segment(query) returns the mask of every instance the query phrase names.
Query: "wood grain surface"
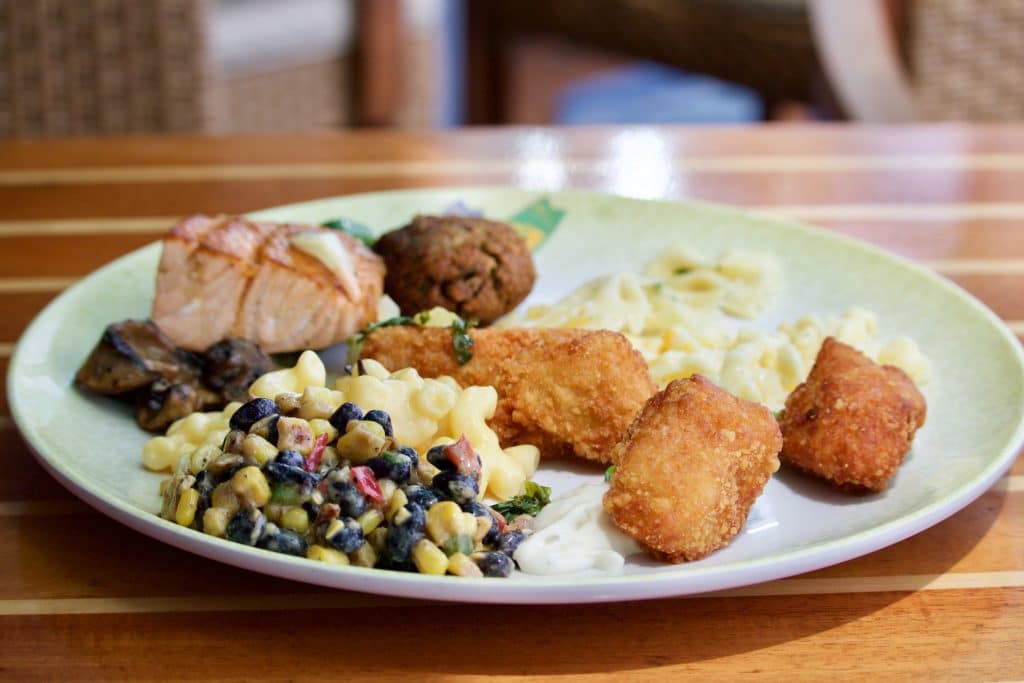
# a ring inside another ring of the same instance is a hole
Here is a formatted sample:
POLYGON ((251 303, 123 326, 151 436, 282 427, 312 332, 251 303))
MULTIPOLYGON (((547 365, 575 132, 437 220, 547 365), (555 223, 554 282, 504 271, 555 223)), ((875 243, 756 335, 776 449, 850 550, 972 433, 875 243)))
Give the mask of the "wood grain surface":
POLYGON ((516 185, 539 189, 584 187, 642 197, 705 199, 769 211, 861 239, 932 267, 985 302, 1024 339, 1024 126, 933 125, 899 128, 849 127, 490 129, 419 133, 377 131, 234 138, 151 137, 0 143, 0 459, 0 680, 290 680, 358 677, 373 680, 473 680, 486 678, 659 681, 667 679, 732 680, 745 676, 794 680, 1013 680, 1024 676, 1024 459, 972 504, 942 523, 879 552, 804 575, 710 595, 642 602, 564 607, 447 605, 335 591, 259 575, 187 554, 129 530, 76 500, 37 465, 9 416, 5 386, 9 355, 26 325, 62 289, 110 260, 152 241, 179 216, 197 212, 248 212, 273 205, 372 190, 449 185, 516 185))

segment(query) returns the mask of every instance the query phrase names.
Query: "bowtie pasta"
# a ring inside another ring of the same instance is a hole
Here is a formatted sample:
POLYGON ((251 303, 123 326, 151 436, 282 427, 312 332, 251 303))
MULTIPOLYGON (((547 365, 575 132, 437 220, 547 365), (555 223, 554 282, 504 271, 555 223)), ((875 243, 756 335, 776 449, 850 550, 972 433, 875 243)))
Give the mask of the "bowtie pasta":
MULTIPOLYGON (((391 416, 395 439, 424 453, 435 445, 453 443, 463 434, 481 458, 480 491, 503 501, 522 492, 526 480, 533 475, 539 463, 539 450, 529 444, 501 449, 497 436, 486 423, 496 409, 497 393, 493 387, 460 387, 451 377, 423 378, 411 367, 392 373, 374 360, 360 362, 361 374, 338 378, 333 389, 327 387, 326 369, 316 352, 305 351, 294 366, 267 373, 256 380, 250 388, 250 396, 274 399, 282 394, 297 394, 297 415, 330 414, 345 402, 352 402, 368 410, 383 410, 391 416)), ((152 470, 172 470, 184 456, 190 456, 203 445, 220 445, 227 434, 230 417, 240 404, 235 403, 220 411, 192 414, 172 424, 166 434, 149 440, 143 448, 143 463, 152 470)))
POLYGON ((862 351, 876 361, 901 367, 919 386, 931 380, 930 363, 913 340, 906 337, 879 340, 875 313, 854 307, 839 316, 824 317, 808 315, 769 332, 737 327, 735 318, 752 319, 769 308, 779 291, 781 280, 777 264, 767 255, 736 252, 725 253, 716 263, 678 244, 664 251, 641 273, 620 272, 589 282, 554 304, 532 306, 521 316, 508 316, 497 324, 503 327, 564 327, 613 330, 624 333, 647 360, 653 379, 663 387, 673 380, 699 373, 736 395, 780 409, 789 393, 806 378, 824 338, 831 336, 862 351))

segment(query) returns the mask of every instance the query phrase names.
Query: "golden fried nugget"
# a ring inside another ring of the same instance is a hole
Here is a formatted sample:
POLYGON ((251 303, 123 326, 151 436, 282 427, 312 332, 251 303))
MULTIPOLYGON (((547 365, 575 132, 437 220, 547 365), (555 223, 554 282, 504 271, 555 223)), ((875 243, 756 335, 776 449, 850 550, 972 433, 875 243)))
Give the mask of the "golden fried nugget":
POLYGON ((657 390, 644 361, 625 336, 616 332, 541 328, 505 329, 485 328, 471 330, 473 358, 460 366, 453 355, 451 331, 443 328, 391 327, 374 331, 365 341, 360 356, 377 360, 390 369, 413 367, 424 377, 451 376, 463 386, 488 385, 496 388, 499 400, 494 417, 488 421, 503 446, 528 443, 537 446, 545 459, 572 454, 606 464, 611 462, 611 451, 647 398, 657 390))
POLYGON ((780 422, 784 440, 782 461, 833 483, 850 492, 882 491, 900 465, 909 449, 915 433, 924 423, 926 415, 925 400, 909 377, 897 367, 877 364, 855 349, 830 337, 825 340, 806 381, 795 389, 788 398, 780 422))
POLYGON ((778 455, 783 439, 771 412, 761 405, 733 396, 699 374, 671 382, 665 389, 649 399, 612 453, 616 468, 602 505, 616 525, 658 558, 672 562, 697 560, 728 544, 743 528, 750 509, 779 465, 778 455))

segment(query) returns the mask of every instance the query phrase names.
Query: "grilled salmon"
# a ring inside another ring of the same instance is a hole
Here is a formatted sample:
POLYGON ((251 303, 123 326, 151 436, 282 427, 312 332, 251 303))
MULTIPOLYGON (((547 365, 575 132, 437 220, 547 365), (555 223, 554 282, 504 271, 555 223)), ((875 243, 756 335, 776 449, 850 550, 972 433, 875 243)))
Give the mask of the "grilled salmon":
POLYGON ((257 222, 238 217, 197 215, 183 219, 164 236, 152 314, 153 321, 176 345, 192 350, 201 350, 225 338, 240 337, 256 342, 264 351, 272 353, 324 347, 342 341, 376 318, 376 304, 383 291, 384 262, 359 241, 341 232, 308 225, 257 222))

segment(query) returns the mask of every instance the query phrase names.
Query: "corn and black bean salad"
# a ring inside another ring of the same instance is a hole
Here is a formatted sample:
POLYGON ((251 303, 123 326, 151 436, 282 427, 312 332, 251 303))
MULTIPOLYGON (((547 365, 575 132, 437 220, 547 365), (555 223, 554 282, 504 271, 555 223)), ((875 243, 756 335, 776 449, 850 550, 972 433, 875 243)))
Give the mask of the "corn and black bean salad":
POLYGON ((230 430, 221 446, 204 445, 182 458, 173 476, 164 482, 161 516, 202 532, 250 546, 337 564, 469 577, 508 577, 514 569, 512 555, 524 537, 517 524, 509 525, 501 513, 478 501, 481 459, 464 436, 454 443, 433 446, 422 458, 414 448, 396 443, 390 416, 383 410, 364 411, 355 403, 345 402, 326 419, 298 418, 299 396, 285 393, 271 399, 255 398, 242 405, 229 419, 230 430))

